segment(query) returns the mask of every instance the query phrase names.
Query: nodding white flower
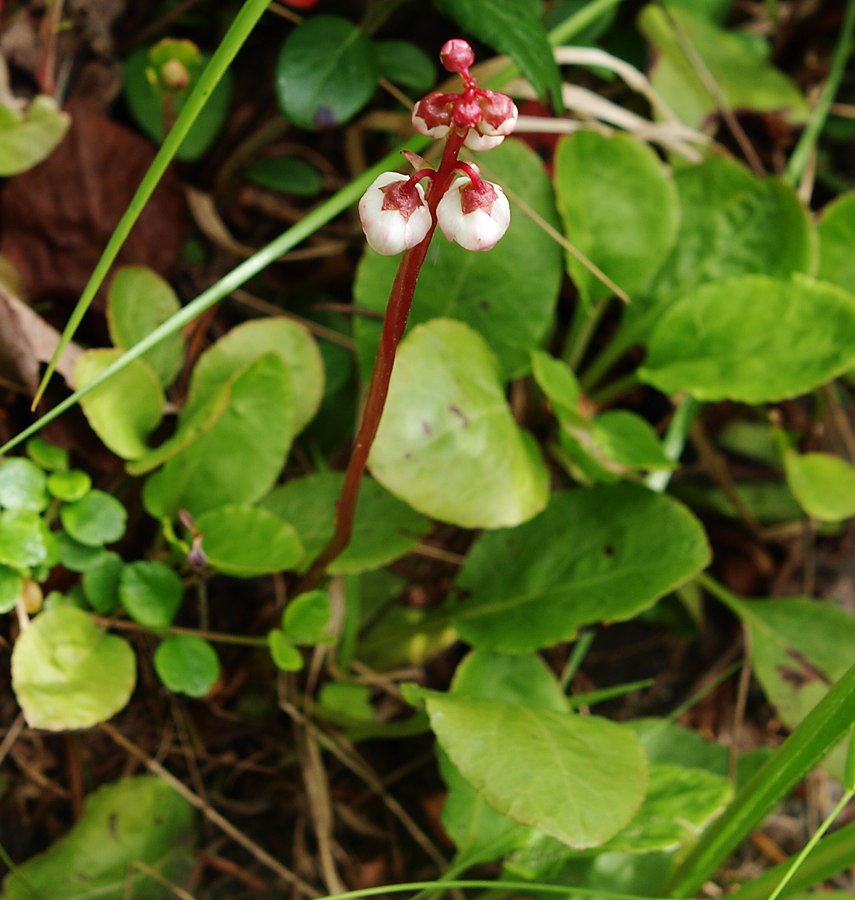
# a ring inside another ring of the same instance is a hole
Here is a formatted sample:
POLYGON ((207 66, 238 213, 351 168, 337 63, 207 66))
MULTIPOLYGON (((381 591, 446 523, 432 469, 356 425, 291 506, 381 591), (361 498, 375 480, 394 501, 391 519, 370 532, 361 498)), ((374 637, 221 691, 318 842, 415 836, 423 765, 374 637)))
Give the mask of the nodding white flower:
POLYGON ((483 135, 475 128, 471 128, 467 133, 464 142, 465 146, 470 149, 483 152, 494 148, 503 142, 505 136, 499 135, 483 135))
POLYGON ((507 95, 491 91, 481 90, 479 94, 480 119, 466 134, 465 145, 471 149, 483 151, 492 149, 500 144, 506 136, 512 133, 517 123, 518 113, 517 107, 507 95))
POLYGON ((456 179, 437 205, 437 221, 446 238, 456 242, 466 249, 476 251, 490 250, 506 232, 510 221, 510 210, 508 200, 500 186, 480 179, 475 183, 468 177, 464 176, 456 179))
POLYGON ((420 134, 436 139, 440 139, 446 136, 450 130, 452 123, 453 98, 439 92, 432 92, 417 102, 413 108, 412 119, 413 128, 420 134))
POLYGON ((431 228, 432 221, 421 184, 412 184, 407 176, 392 172, 386 172, 377 177, 359 201, 358 209, 362 227, 369 245, 381 255, 393 255, 420 244, 431 228))

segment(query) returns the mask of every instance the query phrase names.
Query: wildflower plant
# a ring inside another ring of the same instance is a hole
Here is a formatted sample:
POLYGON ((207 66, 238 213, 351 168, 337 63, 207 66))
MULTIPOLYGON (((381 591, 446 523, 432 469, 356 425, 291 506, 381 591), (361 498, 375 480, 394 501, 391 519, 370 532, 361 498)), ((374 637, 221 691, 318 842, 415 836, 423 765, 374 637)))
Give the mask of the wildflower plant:
POLYGON ((437 225, 446 238, 471 251, 490 251, 506 232, 510 222, 509 203, 501 187, 481 178, 477 167, 458 158, 464 147, 480 151, 494 149, 513 131, 519 114, 513 100, 504 94, 478 87, 470 72, 475 56, 467 41, 453 38, 443 45, 439 57, 445 69, 462 77, 464 89, 458 93, 431 92, 415 104, 411 120, 416 131, 425 136, 446 141, 440 164, 434 171, 417 153, 404 152, 414 171, 410 176, 385 171, 372 182, 359 202, 359 216, 369 245, 382 256, 404 252, 388 302, 363 417, 351 455, 340 500, 337 505, 335 533, 312 566, 303 583, 304 590, 316 586, 331 562, 345 549, 350 540, 360 484, 384 408, 398 344, 404 333, 420 271, 437 225))

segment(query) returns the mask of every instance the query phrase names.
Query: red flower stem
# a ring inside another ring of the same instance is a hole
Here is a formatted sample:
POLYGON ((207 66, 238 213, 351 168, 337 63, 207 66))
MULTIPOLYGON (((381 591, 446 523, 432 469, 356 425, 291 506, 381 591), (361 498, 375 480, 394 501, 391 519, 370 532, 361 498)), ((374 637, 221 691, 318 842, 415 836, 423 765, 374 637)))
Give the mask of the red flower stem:
POLYGON ((426 187, 426 197, 433 224, 422 242, 404 253, 391 290, 362 418, 346 471, 342 493, 336 505, 334 534, 301 581, 297 593, 313 589, 321 582, 329 566, 347 547, 351 539, 358 495, 370 452, 384 409, 398 345, 405 331, 419 275, 437 224, 436 207, 451 184, 458 166, 458 156, 465 136, 454 131, 448 138, 439 169, 426 187))

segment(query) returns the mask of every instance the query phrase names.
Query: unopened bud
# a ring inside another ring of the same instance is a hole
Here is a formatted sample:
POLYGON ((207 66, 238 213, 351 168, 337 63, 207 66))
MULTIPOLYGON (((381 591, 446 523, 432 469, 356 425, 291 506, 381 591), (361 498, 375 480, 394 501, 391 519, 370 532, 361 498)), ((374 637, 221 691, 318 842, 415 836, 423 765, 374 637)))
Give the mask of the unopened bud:
POLYGON ((392 255, 420 244, 431 228, 432 220, 421 185, 411 183, 407 177, 398 173, 386 172, 377 177, 360 200, 358 210, 362 226, 369 244, 375 251, 383 255, 392 255))
POLYGON ((510 210, 508 201, 501 187, 493 183, 477 179, 477 185, 468 177, 459 177, 452 185, 439 202, 437 209, 438 224, 447 238, 472 251, 483 251, 491 249, 505 233, 510 223, 510 210))
POLYGON ((440 59, 443 66, 447 71, 454 73, 464 73, 473 65, 475 57, 471 46, 464 39, 451 39, 444 44, 440 52, 440 59))

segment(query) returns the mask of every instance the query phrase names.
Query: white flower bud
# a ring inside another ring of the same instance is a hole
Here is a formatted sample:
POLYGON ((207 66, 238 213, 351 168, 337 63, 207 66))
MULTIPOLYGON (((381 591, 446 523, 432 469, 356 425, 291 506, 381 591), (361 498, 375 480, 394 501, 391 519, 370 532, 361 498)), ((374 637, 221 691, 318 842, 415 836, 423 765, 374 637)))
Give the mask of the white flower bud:
POLYGON ((407 176, 392 172, 386 172, 377 177, 360 200, 358 209, 362 227, 369 245, 381 255, 392 255, 420 244, 431 228, 432 221, 430 212, 425 201, 423 188, 418 184, 410 184, 407 176))
POLYGON ((478 151, 486 151, 494 148, 503 142, 505 136, 499 135, 481 135, 475 128, 471 128, 468 132, 465 138, 464 143, 467 148, 478 151))
POLYGON ((510 210, 507 198, 499 185, 482 180, 477 188, 467 176, 456 179, 437 205, 437 221, 447 239, 455 241, 466 249, 476 251, 490 250, 506 232, 510 221, 510 210))

